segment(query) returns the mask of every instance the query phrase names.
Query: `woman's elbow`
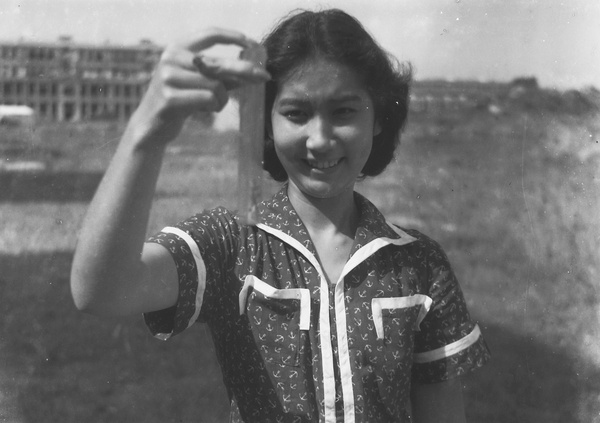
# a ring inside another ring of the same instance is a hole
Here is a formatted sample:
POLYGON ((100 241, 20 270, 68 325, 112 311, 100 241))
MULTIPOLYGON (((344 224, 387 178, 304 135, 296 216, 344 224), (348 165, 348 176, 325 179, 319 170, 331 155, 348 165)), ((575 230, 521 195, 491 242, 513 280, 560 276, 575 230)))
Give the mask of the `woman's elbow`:
POLYGON ((86 277, 73 268, 71 275, 70 283, 71 291, 71 295, 76 309, 84 313, 98 316, 107 317, 114 316, 118 314, 115 309, 115 303, 109 299, 104 297, 98 288, 102 283, 94 281, 93 277, 86 277))
POLYGON ((102 308, 100 303, 90 291, 86 288, 84 283, 77 278, 72 276, 71 279, 71 293, 74 304, 77 310, 89 314, 101 316, 105 315, 106 311, 102 308))

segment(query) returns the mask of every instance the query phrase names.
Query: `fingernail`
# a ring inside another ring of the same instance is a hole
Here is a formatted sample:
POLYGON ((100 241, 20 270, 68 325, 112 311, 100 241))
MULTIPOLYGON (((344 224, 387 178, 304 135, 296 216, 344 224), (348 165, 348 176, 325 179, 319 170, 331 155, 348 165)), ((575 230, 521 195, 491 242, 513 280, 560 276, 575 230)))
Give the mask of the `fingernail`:
POLYGON ((265 70, 263 68, 255 67, 254 69, 253 67, 252 73, 253 75, 258 77, 262 79, 269 80, 271 79, 271 75, 265 70))
POLYGON ((193 63, 197 69, 201 72, 207 71, 206 70, 206 66, 203 61, 203 57, 201 56, 195 56, 193 59, 193 63))

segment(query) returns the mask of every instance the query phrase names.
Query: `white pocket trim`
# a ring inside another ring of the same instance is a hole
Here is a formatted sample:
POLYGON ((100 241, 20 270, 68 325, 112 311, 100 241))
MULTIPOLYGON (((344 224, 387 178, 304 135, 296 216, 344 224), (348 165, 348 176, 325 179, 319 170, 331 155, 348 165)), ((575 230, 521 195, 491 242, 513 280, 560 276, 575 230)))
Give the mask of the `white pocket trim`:
POLYGON ((278 289, 264 282, 252 275, 246 275, 245 282, 239 295, 239 305, 240 315, 244 314, 246 307, 248 292, 250 287, 263 294, 265 297, 275 299, 296 299, 300 301, 300 321, 299 326, 300 330, 309 330, 310 326, 311 302, 309 289, 302 288, 282 289, 278 289))
POLYGON ((412 296, 404 297, 373 298, 371 306, 374 324, 376 330, 377 338, 378 340, 384 339, 384 332, 382 315, 383 309, 395 309, 406 308, 421 305, 416 323, 417 329, 431 307, 432 299, 424 294, 417 294, 412 296))

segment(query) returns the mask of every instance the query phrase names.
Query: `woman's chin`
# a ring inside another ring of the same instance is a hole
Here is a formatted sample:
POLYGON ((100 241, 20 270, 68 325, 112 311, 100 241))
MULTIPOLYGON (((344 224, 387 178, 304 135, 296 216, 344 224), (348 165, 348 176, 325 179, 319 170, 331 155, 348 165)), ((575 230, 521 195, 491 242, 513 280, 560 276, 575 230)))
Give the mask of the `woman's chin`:
POLYGON ((292 181, 294 188, 300 192, 304 196, 308 198, 323 199, 335 198, 345 193, 353 191, 354 184, 340 185, 332 184, 322 181, 313 181, 315 180, 304 183, 296 183, 292 181))

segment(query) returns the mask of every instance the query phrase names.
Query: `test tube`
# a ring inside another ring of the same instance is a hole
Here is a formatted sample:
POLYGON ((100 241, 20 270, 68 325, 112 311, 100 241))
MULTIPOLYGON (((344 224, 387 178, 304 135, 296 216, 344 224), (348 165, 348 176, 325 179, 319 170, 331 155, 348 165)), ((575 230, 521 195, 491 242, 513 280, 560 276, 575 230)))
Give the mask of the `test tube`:
MULTIPOLYGON (((263 181, 263 162, 265 95, 265 83, 260 83, 244 85, 240 90, 239 96, 240 110, 240 138, 238 158, 238 213, 241 223, 252 225, 256 224, 258 220, 258 213, 257 206, 262 199, 263 181)), ((264 67, 267 57, 265 49, 260 44, 244 49, 241 53, 241 57, 264 67)))

